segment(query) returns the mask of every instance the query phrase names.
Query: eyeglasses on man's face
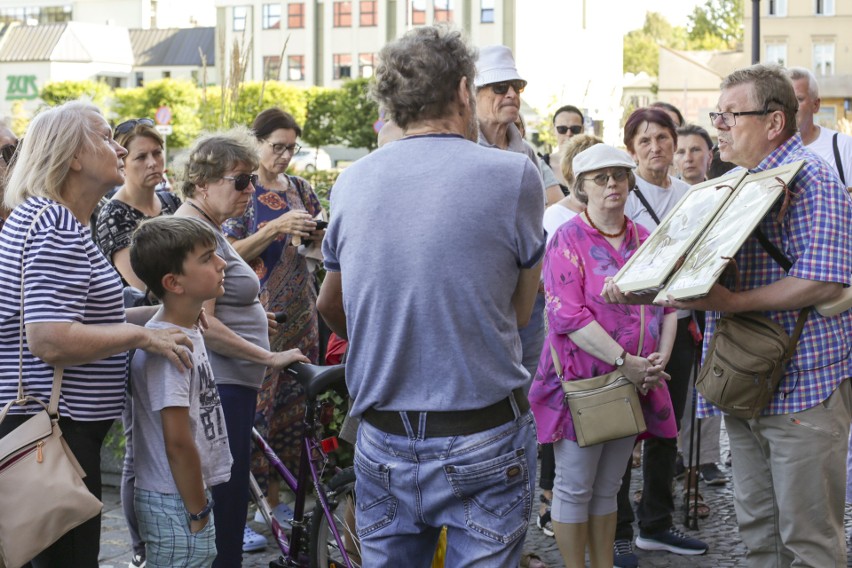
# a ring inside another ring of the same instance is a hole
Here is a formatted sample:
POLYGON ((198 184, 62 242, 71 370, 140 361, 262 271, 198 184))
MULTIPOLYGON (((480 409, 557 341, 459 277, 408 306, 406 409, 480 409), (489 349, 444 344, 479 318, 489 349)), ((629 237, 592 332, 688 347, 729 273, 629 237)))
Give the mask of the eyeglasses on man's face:
POLYGON ((256 186, 258 182, 258 176, 255 174, 240 174, 235 176, 223 176, 222 179, 234 181, 234 186, 236 191, 241 192, 245 190, 249 185, 256 186))
POLYGON ((273 154, 280 156, 287 152, 292 156, 299 152, 301 150, 301 146, 295 143, 288 145, 281 143, 272 143, 266 140, 266 143, 270 145, 272 149, 273 154))
POLYGON ((555 127, 558 134, 563 135, 567 134, 570 131, 573 135, 577 135, 581 133, 583 127, 579 125, 560 125, 555 127))
POLYGON ((153 120, 148 118, 141 118, 137 119, 131 119, 123 122, 116 126, 114 131, 114 135, 117 136, 124 134, 133 130, 138 125, 153 127, 155 124, 153 120))
POLYGON ((628 178, 628 170, 621 168, 605 173, 601 173, 594 176, 584 178, 584 180, 591 181, 596 185, 600 187, 605 187, 607 184, 610 177, 616 182, 621 182, 628 178))
POLYGON ((715 125, 717 120, 721 119, 724 125, 731 127, 735 126, 737 117, 742 116, 763 116, 775 111, 768 109, 762 110, 747 111, 735 112, 710 112, 709 115, 711 123, 715 125))
POLYGON ((504 95, 508 93, 509 87, 513 88, 517 94, 523 93, 526 83, 521 80, 512 80, 489 84, 489 86, 494 93, 498 95, 504 95))

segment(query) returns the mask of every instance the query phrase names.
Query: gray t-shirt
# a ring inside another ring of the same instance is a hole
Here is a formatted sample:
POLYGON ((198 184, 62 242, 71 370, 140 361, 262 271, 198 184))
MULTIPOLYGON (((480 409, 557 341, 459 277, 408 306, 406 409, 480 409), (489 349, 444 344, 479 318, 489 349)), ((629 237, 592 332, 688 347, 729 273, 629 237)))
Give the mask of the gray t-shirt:
MULTIPOLYGON (((266 312, 259 300, 260 284, 255 271, 244 261, 221 233, 217 230, 217 254, 226 261, 224 295, 216 300, 215 315, 224 325, 247 341, 268 350, 270 346, 266 312)), ((230 384, 259 389, 266 370, 264 365, 237 358, 222 356, 211 350, 207 350, 217 384, 230 384)))
MULTIPOLYGON (((164 357, 137 350, 131 364, 131 376, 133 407, 133 424, 132 429, 136 478, 136 486, 146 490, 166 494, 179 493, 167 458, 160 410, 171 407, 188 407, 191 428, 201 461, 202 477, 207 488, 229 480, 232 462, 223 412, 202 336, 197 330, 180 328, 193 342, 192 369, 181 371, 164 357)), ((152 320, 145 326, 154 329, 167 329, 177 327, 167 322, 152 320)))
POLYGON ((327 270, 341 272, 344 307, 350 341, 346 382, 355 402, 352 412, 356 417, 372 406, 381 410, 467 410, 489 406, 529 381, 521 362, 521 348, 512 298, 521 269, 535 266, 544 252, 542 183, 538 167, 524 155, 485 148, 454 135, 432 135, 405 138, 384 147, 350 166, 339 176, 332 193, 332 218, 322 247, 327 270))

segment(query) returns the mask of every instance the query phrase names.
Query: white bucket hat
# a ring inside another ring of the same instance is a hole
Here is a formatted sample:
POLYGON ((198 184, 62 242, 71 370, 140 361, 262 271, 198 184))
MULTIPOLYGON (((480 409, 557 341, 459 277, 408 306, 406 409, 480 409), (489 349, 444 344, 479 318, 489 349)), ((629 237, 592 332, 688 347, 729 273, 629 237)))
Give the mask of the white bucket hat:
POLYGON ((476 65, 477 72, 474 82, 474 87, 479 88, 490 84, 513 80, 522 80, 525 86, 527 81, 523 80, 518 73, 512 53, 508 47, 501 45, 485 46, 480 49, 476 65))
POLYGON ((609 167, 623 167, 633 170, 636 166, 635 162, 630 155, 624 151, 605 144, 596 144, 573 157, 572 165, 575 178, 587 172, 609 167))

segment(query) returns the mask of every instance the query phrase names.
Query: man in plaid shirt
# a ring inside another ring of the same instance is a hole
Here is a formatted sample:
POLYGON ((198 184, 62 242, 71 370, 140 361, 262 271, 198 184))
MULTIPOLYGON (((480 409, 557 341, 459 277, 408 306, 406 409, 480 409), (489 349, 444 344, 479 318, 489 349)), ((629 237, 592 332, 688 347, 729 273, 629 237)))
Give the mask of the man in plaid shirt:
MULTIPOLYGON (((852 311, 826 318, 813 311, 808 317, 795 354, 769 407, 755 420, 724 416, 732 450, 735 505, 740 534, 748 549, 749 567, 807 566, 846 566, 846 546, 843 526, 847 443, 852 415, 852 388, 848 379, 852 374, 852 311)), ((717 112, 709 114, 718 134, 721 158, 756 173, 803 159, 807 162, 789 187, 795 195, 780 224, 776 220, 782 205, 780 199, 760 223, 760 228, 771 242, 793 263, 787 274, 751 235, 735 258, 742 280, 742 291, 733 291, 717 283, 707 297, 687 302, 669 302, 679 308, 708 310, 705 349, 721 312, 759 311, 783 325, 791 336, 800 309, 835 299, 850 282, 852 271, 852 205, 836 173, 825 161, 804 147, 796 125, 797 100, 791 83, 779 66, 757 65, 731 73, 722 83, 717 112)), ((699 418, 720 412, 704 400, 699 400, 699 418)))

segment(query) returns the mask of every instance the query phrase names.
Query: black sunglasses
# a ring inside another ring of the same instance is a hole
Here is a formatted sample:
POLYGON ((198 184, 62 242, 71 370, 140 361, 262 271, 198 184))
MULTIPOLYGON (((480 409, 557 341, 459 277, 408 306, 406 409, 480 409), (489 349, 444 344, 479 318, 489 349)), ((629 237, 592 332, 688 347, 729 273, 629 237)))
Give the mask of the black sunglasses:
POLYGON ((245 190, 249 185, 250 182, 255 187, 258 183, 258 175, 254 174, 240 174, 236 176, 223 176, 222 179, 231 180, 234 182, 235 191, 241 192, 245 190))
POLYGON ((153 127, 155 124, 153 120, 148 118, 141 118, 139 119, 132 119, 121 123, 115 127, 114 132, 115 136, 121 135, 131 131, 138 125, 142 125, 146 126, 153 127))
POLYGON ((10 165, 14 157, 18 147, 19 142, 4 145, 0 150, 0 156, 4 161, 6 165, 10 165))
POLYGON ((561 135, 565 135, 569 130, 574 135, 580 134, 582 130, 582 126, 578 125, 574 125, 568 126, 565 125, 555 126, 557 132, 561 135))
POLYGON ((495 94, 504 95, 507 93, 510 86, 514 89, 517 94, 520 94, 524 91, 526 83, 522 80, 511 80, 490 84, 489 86, 495 94))

